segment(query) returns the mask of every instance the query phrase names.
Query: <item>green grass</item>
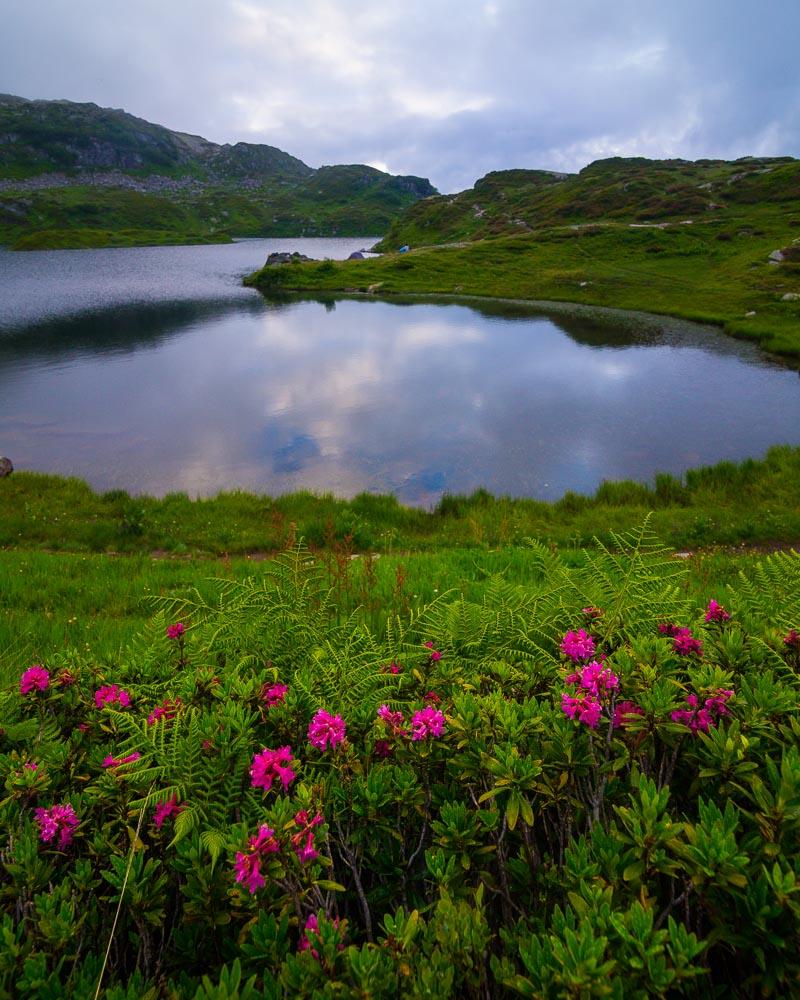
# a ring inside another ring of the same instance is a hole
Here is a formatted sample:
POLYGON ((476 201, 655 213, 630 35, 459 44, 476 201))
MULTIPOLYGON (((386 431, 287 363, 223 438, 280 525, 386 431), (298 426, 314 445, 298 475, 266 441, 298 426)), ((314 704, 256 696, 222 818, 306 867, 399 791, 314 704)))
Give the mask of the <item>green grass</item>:
POLYGON ((180 493, 158 498, 129 495, 121 490, 97 494, 82 480, 20 471, 0 481, 0 548, 44 549, 83 552, 150 552, 158 549, 174 554, 240 555, 281 550, 291 539, 302 537, 316 549, 348 544, 355 550, 387 553, 460 547, 484 548, 521 544, 529 535, 557 545, 587 545, 595 534, 607 540, 609 530, 625 530, 652 509, 655 513, 653 527, 667 543, 681 549, 716 544, 795 542, 800 538, 800 448, 781 446, 770 449, 765 458, 687 471, 682 480, 663 473, 650 485, 629 481, 603 483, 592 497, 569 493, 555 503, 526 499, 496 498, 481 489, 470 496, 444 496, 433 511, 404 507, 393 497, 362 494, 350 500, 302 492, 274 498, 241 492, 223 493, 211 498, 192 500, 180 493))
MULTIPOLYGON (((169 559, 140 554, 123 555, 59 553, 30 550, 0 550, 0 686, 11 681, 30 664, 78 655, 106 664, 114 663, 122 651, 144 627, 154 611, 152 597, 189 597, 195 587, 206 599, 212 595, 214 578, 241 580, 261 574, 262 562, 243 559, 169 559)), ((387 616, 426 605, 447 593, 479 602, 492 575, 500 575, 507 583, 527 586, 539 571, 527 544, 489 549, 457 548, 351 560, 347 551, 323 554, 327 584, 334 591, 342 617, 358 608, 362 618, 378 636, 384 634, 387 616)), ((727 585, 735 585, 740 571, 748 571, 762 556, 757 552, 712 549, 695 553, 685 563, 689 571, 685 587, 700 608, 712 597, 721 599, 727 585)), ((585 564, 586 549, 564 546, 559 553, 572 566, 585 564)))
POLYGON ((610 543, 612 531, 627 531, 653 509, 652 527, 671 546, 697 553, 690 559, 691 583, 700 605, 719 593, 752 558, 750 546, 798 545, 800 538, 800 448, 773 447, 764 460, 687 471, 682 480, 662 474, 652 486, 631 482, 605 482, 591 498, 570 493, 554 504, 528 500, 495 499, 482 490, 469 497, 445 496, 433 512, 401 507, 392 496, 363 495, 349 501, 303 493, 274 498, 236 492, 194 502, 181 493, 162 498, 131 497, 120 491, 97 495, 81 480, 18 472, 0 481, 0 660, 11 673, 28 663, 75 651, 108 663, 145 623, 152 611, 147 598, 160 595, 184 596, 214 576, 240 579, 261 572, 261 558, 302 537, 321 553, 342 614, 360 606, 371 627, 380 634, 388 614, 427 603, 452 588, 475 600, 491 575, 499 573, 510 583, 526 584, 534 571, 527 538, 539 539, 579 566, 594 536, 610 543))

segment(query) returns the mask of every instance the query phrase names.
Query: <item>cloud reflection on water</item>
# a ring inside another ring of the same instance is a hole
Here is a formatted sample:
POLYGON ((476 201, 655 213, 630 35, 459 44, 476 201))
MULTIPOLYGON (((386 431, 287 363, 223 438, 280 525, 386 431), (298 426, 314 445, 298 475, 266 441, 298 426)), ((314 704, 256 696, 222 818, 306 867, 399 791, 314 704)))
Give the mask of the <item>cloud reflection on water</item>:
POLYGON ((568 489, 593 490, 602 478, 651 478, 656 470, 679 472, 688 465, 761 454, 771 443, 800 440, 800 390, 794 373, 761 363, 755 350, 699 328, 627 329, 566 317, 547 318, 516 310, 421 303, 409 307, 377 301, 298 302, 277 306, 251 299, 222 305, 156 307, 121 326, 93 316, 87 329, 72 320, 72 351, 57 332, 0 341, 0 451, 10 451, 17 466, 82 475, 100 488, 119 487, 160 494, 174 490, 203 495, 237 487, 276 494, 304 488, 350 495, 362 490, 395 492, 405 502, 430 504, 444 491, 465 492, 483 486, 497 493, 555 498, 568 489))

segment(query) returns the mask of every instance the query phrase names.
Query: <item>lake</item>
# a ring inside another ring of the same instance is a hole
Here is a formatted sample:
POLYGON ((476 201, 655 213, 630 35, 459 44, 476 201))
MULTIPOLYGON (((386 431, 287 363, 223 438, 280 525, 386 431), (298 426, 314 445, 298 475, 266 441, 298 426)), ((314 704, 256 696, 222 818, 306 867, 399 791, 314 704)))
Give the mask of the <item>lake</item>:
POLYGON ((231 245, 16 253, 0 250, 0 452, 20 468, 80 476, 96 487, 159 495, 181 490, 195 497, 238 488, 274 494, 306 489, 350 496, 361 491, 392 492, 405 504, 432 505, 443 492, 461 493, 484 487, 494 493, 552 499, 569 490, 591 493, 604 478, 651 480, 656 470, 679 474, 688 467, 761 456, 772 443, 800 444, 800 380, 797 373, 711 328, 656 317, 585 314, 580 310, 547 312, 517 305, 438 301, 392 302, 358 299, 269 302, 239 283, 274 250, 297 250, 313 257, 342 257, 375 241, 367 237, 344 240, 246 240, 231 245))

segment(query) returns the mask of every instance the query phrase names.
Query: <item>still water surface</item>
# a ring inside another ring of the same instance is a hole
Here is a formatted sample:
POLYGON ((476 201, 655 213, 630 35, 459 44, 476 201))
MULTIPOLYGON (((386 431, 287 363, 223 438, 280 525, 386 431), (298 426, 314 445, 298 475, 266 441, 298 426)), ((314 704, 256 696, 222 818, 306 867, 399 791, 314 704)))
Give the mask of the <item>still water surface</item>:
POLYGON ((528 307, 424 302, 405 304, 363 300, 268 302, 239 282, 274 250, 295 249, 315 257, 342 257, 374 241, 367 237, 353 240, 251 240, 228 246, 11 253, 0 250, 0 451, 22 468, 81 476, 100 489, 123 488, 132 492, 208 494, 234 487, 276 494, 304 488, 350 496, 360 491, 393 492, 405 503, 431 504, 444 492, 468 492, 482 485, 497 494, 555 498, 568 489, 589 492, 605 478, 651 479, 656 470, 678 473, 691 466, 762 455, 772 443, 800 443, 800 381, 797 374, 711 329, 667 320, 536 313, 528 307))

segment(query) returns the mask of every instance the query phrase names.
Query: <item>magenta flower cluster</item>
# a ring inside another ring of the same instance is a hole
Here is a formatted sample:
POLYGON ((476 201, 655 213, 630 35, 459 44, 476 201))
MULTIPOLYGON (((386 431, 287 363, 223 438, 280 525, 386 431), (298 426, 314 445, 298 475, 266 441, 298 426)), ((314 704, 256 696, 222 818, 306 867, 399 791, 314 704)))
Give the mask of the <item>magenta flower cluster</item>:
MULTIPOLYGON (((304 926, 304 930, 299 942, 299 951, 303 951, 310 950, 311 954, 318 962, 320 958, 318 950, 312 946, 309 934, 317 935, 319 932, 319 926, 316 914, 311 914, 307 919, 304 926)), ((339 918, 334 918, 332 922, 335 928, 339 928, 339 918)), ((338 945, 338 950, 343 952, 345 945, 341 941, 338 945)))
POLYGON ((276 780, 281 782, 285 791, 296 776, 290 765, 293 759, 290 745, 274 750, 265 748, 254 756, 250 770, 251 782, 252 787, 259 788, 269 791, 276 780))
POLYGON ((254 894, 257 890, 265 885, 265 879, 260 867, 266 860, 269 854, 276 853, 280 850, 280 845, 272 829, 265 824, 260 826, 257 834, 248 840, 248 850, 244 852, 237 852, 235 862, 236 881, 245 884, 251 894, 254 894))
POLYGON ((101 687, 95 692, 94 699, 96 708, 103 708, 107 706, 116 704, 123 708, 130 707, 131 703, 130 695, 116 684, 112 684, 101 687))
POLYGON ((41 665, 36 664, 24 671, 20 679, 19 688, 21 695, 27 695, 33 691, 43 691, 48 688, 50 681, 50 676, 48 671, 41 665))
POLYGON ((697 655, 702 657, 703 649, 702 641, 693 636, 690 627, 680 627, 670 623, 660 623, 657 628, 660 634, 673 639, 673 650, 683 656, 697 655))
POLYGON ((175 700, 166 699, 162 704, 155 707, 147 717, 147 724, 152 725, 162 718, 166 721, 170 721, 176 716, 182 705, 181 700, 178 696, 175 700))
POLYGON ((708 732, 710 728, 717 726, 720 717, 732 715, 726 703, 733 695, 733 690, 718 689, 715 693, 706 699, 701 708, 699 697, 694 694, 688 695, 686 701, 688 708, 672 711, 671 716, 672 721, 685 725, 695 734, 699 731, 708 732))
POLYGON ((156 828, 160 830, 165 821, 168 819, 176 817, 188 807, 185 803, 179 803, 177 795, 173 795, 166 800, 156 804, 154 812, 154 820, 156 828))
POLYGON ((576 631, 568 631, 563 638, 560 647, 563 654, 575 662, 587 661, 595 654, 595 642, 592 636, 586 632, 586 630, 582 628, 576 631))
POLYGON ((261 695, 267 708, 270 708, 283 702, 289 689, 287 685, 278 683, 269 686, 265 685, 262 689, 261 695))
POLYGON ((78 826, 78 819, 71 804, 57 804, 47 809, 38 807, 35 811, 35 820, 40 830, 40 839, 44 842, 49 842, 57 838, 59 849, 63 851, 71 842, 74 828, 78 826))
POLYGON ((186 629, 182 622, 178 622, 166 627, 166 637, 173 640, 178 640, 185 634, 186 629))
MULTIPOLYGON (((265 878, 261 867, 269 855, 279 853, 282 848, 275 831, 266 825, 261 825, 257 834, 248 840, 248 850, 241 852, 237 852, 235 860, 235 877, 237 882, 246 885, 251 895, 265 885, 265 878)), ((307 810, 299 810, 294 817, 294 822, 299 829, 290 836, 290 844, 301 864, 306 864, 320 856, 314 842, 317 830, 324 822, 324 817, 318 812, 312 817, 307 810)))
POLYGON ((308 740, 316 748, 322 750, 333 749, 344 741, 346 733, 346 724, 340 715, 333 716, 325 710, 319 709, 313 717, 308 728, 308 740))
POLYGON ((431 663, 437 662, 441 660, 443 654, 438 650, 434 648, 434 643, 429 640, 424 643, 425 647, 430 651, 429 657, 431 663))
POLYGON ((412 741, 420 741, 424 739, 441 737, 444 733, 445 718, 442 712, 429 705, 415 712, 412 717, 412 741))
POLYGON ((301 864, 305 864, 319 857, 319 853, 316 849, 314 844, 315 828, 321 825, 324 821, 323 815, 317 813, 312 818, 307 810, 299 810, 294 817, 294 821, 301 829, 291 836, 291 843, 297 857, 301 864))
POLYGON ((722 607, 715 599, 710 599, 708 607, 705 616, 706 623, 715 622, 725 622, 730 620, 731 616, 729 612, 722 607))
POLYGON ((134 751, 125 757, 117 758, 109 755, 104 758, 102 765, 105 768, 115 768, 121 765, 134 762, 139 759, 140 759, 141 755, 138 751, 134 751))
MULTIPOLYGON (((431 704, 428 704, 420 710, 414 712, 411 718, 411 741, 420 741, 425 739, 441 737, 445 731, 445 715, 431 704)), ((405 737, 409 735, 404 716, 401 710, 392 710, 389 705, 383 704, 378 709, 377 716, 384 724, 387 730, 387 734, 394 739, 405 737)), ((391 745, 388 741, 380 740, 375 743, 376 754, 381 757, 388 756, 391 751, 391 745)))

